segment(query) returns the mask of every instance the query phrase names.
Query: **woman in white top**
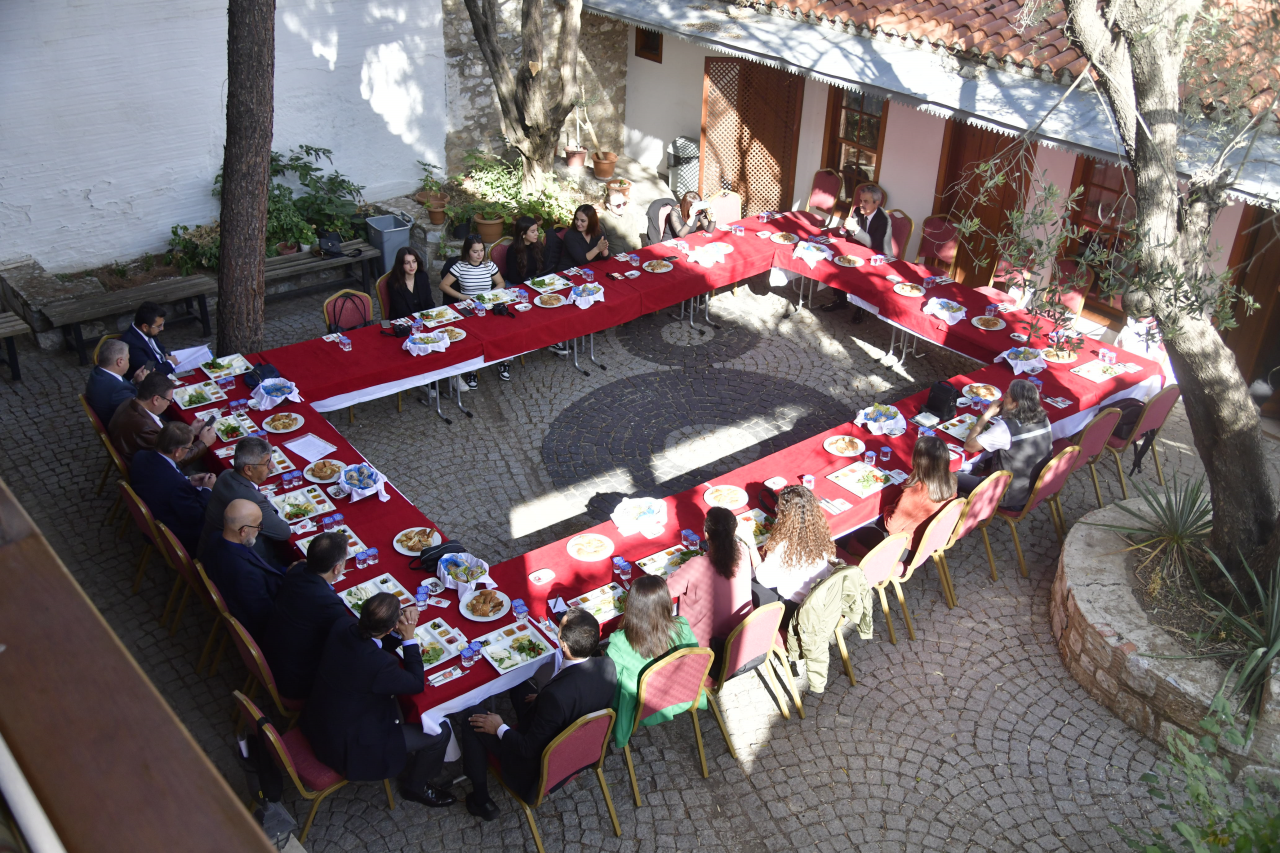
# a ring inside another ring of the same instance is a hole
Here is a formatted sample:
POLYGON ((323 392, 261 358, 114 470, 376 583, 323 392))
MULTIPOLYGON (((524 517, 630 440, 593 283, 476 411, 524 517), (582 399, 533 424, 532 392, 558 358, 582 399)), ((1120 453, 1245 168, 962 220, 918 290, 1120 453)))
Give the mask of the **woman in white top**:
MULTIPOLYGON (((463 243, 461 257, 450 266, 442 277, 440 287, 448 302, 465 301, 479 294, 506 286, 502 275, 495 263, 485 258, 485 245, 480 235, 467 235, 463 243)), ((505 381, 510 381, 510 360, 499 363, 498 367, 500 378, 505 381)), ((463 375, 464 382, 473 390, 478 384, 477 373, 471 372, 463 375)))
POLYGON ((782 599, 786 612, 783 624, 788 623, 813 586, 830 574, 836 549, 822 510, 812 492, 803 486, 786 486, 779 494, 776 521, 765 547, 766 557, 756 571, 753 591, 761 604, 782 599))

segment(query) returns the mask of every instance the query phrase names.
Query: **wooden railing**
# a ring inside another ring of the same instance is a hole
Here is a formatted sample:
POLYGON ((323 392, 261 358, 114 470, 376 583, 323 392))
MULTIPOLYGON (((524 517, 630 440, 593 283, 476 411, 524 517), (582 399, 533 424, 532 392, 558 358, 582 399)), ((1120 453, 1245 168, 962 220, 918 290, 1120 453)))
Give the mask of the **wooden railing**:
POLYGON ((0 480, 0 732, 68 853, 137 853, 166 850, 267 853, 274 850, 257 824, 109 627, 6 486, 0 480))

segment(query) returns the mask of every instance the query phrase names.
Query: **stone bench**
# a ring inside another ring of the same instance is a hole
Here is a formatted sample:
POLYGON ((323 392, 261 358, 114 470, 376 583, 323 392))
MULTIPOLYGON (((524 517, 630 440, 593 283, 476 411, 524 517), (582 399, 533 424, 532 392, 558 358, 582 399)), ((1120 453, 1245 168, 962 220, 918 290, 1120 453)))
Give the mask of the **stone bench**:
POLYGON ((7 360, 13 381, 20 381, 20 370, 15 339, 17 335, 24 334, 31 331, 30 326, 17 314, 10 312, 0 313, 0 338, 4 339, 7 351, 7 360))

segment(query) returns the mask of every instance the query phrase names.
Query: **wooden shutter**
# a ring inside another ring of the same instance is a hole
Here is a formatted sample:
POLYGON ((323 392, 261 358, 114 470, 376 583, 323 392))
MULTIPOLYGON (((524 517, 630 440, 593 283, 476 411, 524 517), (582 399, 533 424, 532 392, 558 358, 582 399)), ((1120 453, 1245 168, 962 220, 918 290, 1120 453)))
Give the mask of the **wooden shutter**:
POLYGON ((802 77, 742 59, 707 57, 705 67, 699 187, 703 197, 727 188, 741 194, 747 216, 766 210, 783 210, 791 207, 804 81, 802 77))

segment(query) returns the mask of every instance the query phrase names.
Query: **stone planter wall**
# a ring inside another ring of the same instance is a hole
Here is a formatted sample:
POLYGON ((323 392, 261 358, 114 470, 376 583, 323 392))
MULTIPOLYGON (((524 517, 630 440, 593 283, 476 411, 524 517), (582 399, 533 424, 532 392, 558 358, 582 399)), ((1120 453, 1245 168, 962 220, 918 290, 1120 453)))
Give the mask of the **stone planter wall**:
MULTIPOLYGON (((1133 728, 1164 745, 1175 726, 1202 737, 1199 725, 1222 681, 1223 670, 1212 661, 1185 659, 1186 651, 1161 628, 1152 624, 1136 599, 1126 575, 1126 542, 1116 534, 1092 524, 1128 524, 1133 518, 1114 505, 1085 515, 1071 530, 1060 555, 1057 574, 1051 589, 1050 612, 1053 633, 1066 667, 1088 692, 1133 728)), ((1271 698, 1246 751, 1228 753, 1236 770, 1277 778, 1280 773, 1280 676, 1271 679, 1271 698)), ((1136 510, 1143 505, 1139 499, 1127 503, 1136 510)))

